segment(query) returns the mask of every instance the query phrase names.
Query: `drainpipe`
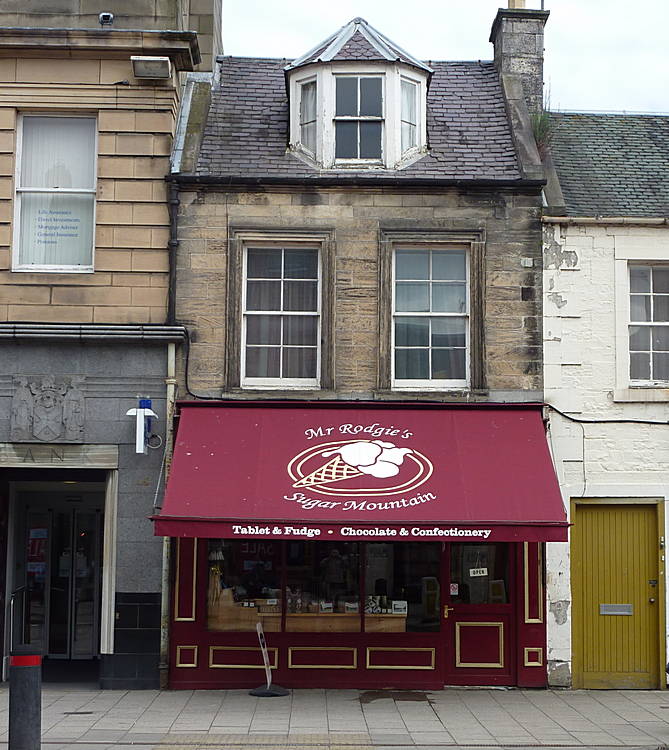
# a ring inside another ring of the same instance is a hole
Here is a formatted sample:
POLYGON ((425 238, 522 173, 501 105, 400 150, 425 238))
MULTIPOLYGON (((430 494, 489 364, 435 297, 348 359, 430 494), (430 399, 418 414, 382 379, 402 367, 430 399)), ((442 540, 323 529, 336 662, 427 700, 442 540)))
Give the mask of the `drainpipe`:
MULTIPOLYGON (((160 657, 159 666, 160 686, 161 690, 167 687, 169 662, 170 587, 171 551, 171 537, 163 537, 162 554, 161 587, 160 657)), ((169 343, 167 347, 166 406, 165 459, 164 475, 166 483, 170 471, 173 443, 173 424, 176 395, 176 347, 175 343, 169 343)))
POLYGON ((168 210, 170 227, 168 240, 169 262, 168 299, 167 320, 169 325, 173 325, 176 317, 176 253, 179 245, 178 236, 178 208, 180 203, 179 196, 179 184, 175 181, 168 181, 168 210))

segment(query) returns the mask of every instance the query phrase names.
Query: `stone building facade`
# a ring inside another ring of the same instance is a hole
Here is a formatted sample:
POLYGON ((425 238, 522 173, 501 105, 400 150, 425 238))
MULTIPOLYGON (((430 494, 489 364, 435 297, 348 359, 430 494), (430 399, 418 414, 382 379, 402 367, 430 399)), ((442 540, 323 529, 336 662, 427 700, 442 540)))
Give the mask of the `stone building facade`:
MULTIPOLYGON (((121 27, 99 28, 96 6, 86 14, 61 17, 62 28, 43 28, 59 15, 80 10, 73 4, 38 4, 4 4, 0 22, 0 88, 1 196, 0 259, 0 526, 5 557, 0 568, 0 618, 5 676, 10 649, 26 645, 44 653, 44 679, 78 678, 108 687, 156 688, 159 683, 161 599, 163 551, 147 520, 160 487, 174 370, 175 347, 183 340, 183 330, 169 322, 169 217, 165 184, 180 98, 180 77, 200 62, 196 33, 163 28, 155 19, 147 30, 125 30, 121 27), (135 447, 138 398, 150 399, 154 423, 145 425, 148 446, 135 447), (162 78, 145 78, 146 72, 134 67, 131 59, 161 58, 162 78)), ((136 29, 138 17, 127 16, 128 25, 136 29)))
POLYGON ((665 686, 666 641, 665 518, 668 473, 666 424, 668 416, 664 298, 669 248, 669 167, 666 156, 669 139, 669 119, 664 115, 552 114, 551 169, 544 226, 544 327, 545 397, 550 409, 550 439, 566 506, 572 521, 571 543, 549 547, 547 563, 549 647, 549 672, 554 685, 593 688, 657 688, 665 686))

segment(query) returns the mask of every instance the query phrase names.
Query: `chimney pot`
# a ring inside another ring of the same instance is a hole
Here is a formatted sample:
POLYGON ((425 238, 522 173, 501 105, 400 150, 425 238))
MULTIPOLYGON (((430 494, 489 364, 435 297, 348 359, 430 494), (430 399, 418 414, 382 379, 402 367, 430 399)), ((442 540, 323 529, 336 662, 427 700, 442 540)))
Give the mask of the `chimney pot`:
POLYGON ((525 4, 525 0, 508 0, 508 8, 511 9, 523 9, 526 7, 525 4))

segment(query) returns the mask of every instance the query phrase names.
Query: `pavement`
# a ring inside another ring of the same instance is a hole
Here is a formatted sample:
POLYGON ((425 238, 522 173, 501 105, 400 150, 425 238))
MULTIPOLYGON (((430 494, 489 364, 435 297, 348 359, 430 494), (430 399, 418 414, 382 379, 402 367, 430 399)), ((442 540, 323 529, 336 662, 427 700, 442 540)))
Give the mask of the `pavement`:
MULTIPOLYGON (((433 750, 437 748, 621 748, 665 748, 669 743, 669 693, 662 691, 592 691, 500 689, 446 689, 442 691, 378 691, 295 689, 286 697, 254 698, 246 690, 196 691, 103 691, 90 686, 43 686, 42 750, 162 750, 212 750, 216 748, 247 750, 433 750)), ((6 684, 0 688, 0 749, 7 744, 8 690, 6 684)))

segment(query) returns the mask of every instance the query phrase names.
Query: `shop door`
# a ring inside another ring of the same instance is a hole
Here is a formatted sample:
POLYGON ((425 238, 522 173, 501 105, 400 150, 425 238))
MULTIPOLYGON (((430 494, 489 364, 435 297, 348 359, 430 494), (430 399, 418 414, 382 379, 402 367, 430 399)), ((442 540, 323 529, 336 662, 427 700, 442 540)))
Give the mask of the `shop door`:
POLYGON ((99 654, 99 635, 102 511, 98 508, 84 508, 60 507, 27 506, 23 508, 18 536, 12 636, 13 645, 30 644, 41 648, 45 656, 54 659, 91 659, 99 654))
POLYGON ((651 689, 660 687, 659 614, 662 602, 663 586, 659 580, 659 543, 656 505, 594 504, 576 504, 571 540, 573 611, 573 687, 578 688, 628 688, 651 689))
POLYGON ((515 625, 513 605, 515 562, 515 545, 508 543, 446 543, 443 560, 445 581, 442 616, 442 630, 446 638, 446 663, 445 684, 465 685, 515 685, 515 625))

